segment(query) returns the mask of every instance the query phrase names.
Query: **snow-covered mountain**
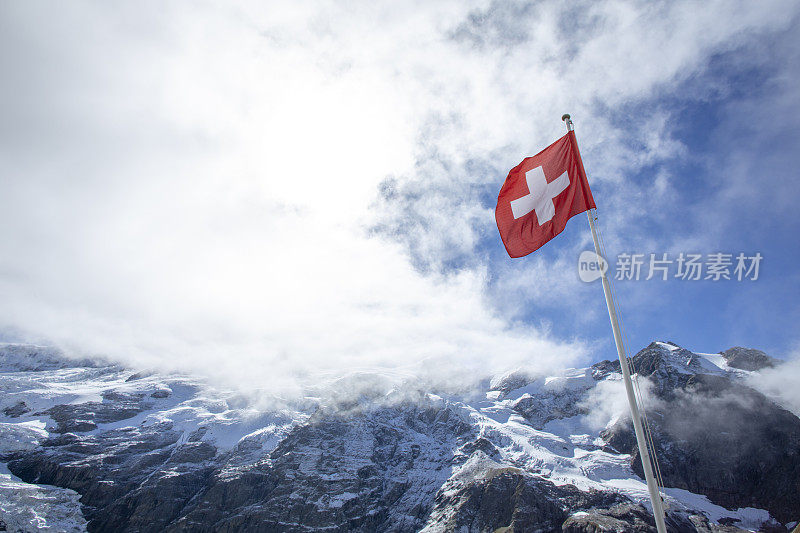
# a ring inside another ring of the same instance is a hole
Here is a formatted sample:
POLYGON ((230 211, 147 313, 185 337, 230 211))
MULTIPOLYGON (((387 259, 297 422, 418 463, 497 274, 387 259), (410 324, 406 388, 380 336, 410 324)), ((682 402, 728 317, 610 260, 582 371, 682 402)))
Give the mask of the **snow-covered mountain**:
MULTIPOLYGON (((290 401, 269 400, 217 388, 196 377, 142 372, 109 364, 67 359, 56 350, 36 345, 0 345, 0 517, 9 531, 317 531, 525 531, 654 531, 620 381, 619 363, 607 361, 546 378, 519 371, 482 382, 479 390, 447 395, 408 387, 387 391, 364 386, 357 395, 318 395, 290 401)), ((717 354, 696 354, 670 343, 654 342, 633 358, 644 394, 664 480, 670 531, 788 531, 800 517, 800 419, 745 384, 749 373, 781 363, 756 350, 736 348, 717 354)), ((369 376, 354 376, 339 385, 349 389, 369 376)))

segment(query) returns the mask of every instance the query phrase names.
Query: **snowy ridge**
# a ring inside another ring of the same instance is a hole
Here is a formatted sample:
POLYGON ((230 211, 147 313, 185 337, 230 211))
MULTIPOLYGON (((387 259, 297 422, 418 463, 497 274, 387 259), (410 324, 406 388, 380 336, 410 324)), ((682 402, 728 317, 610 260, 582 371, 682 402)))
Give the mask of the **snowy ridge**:
POLYGON ((653 344, 663 348, 663 358, 672 369, 679 372, 690 374, 706 373, 707 374, 717 374, 729 371, 731 369, 724 362, 724 357, 721 361, 706 354, 698 354, 679 347, 669 343, 657 342, 653 344))
MULTIPOLYGON (((513 389, 495 390, 487 392, 487 401, 464 405, 483 436, 497 444, 504 462, 526 471, 542 475, 558 485, 570 484, 584 490, 615 490, 645 504, 648 499, 647 487, 643 480, 632 473, 629 464, 630 456, 608 452, 587 414, 582 413, 550 421, 541 429, 536 429, 519 412, 519 399, 540 398, 537 408, 545 412, 569 413, 567 403, 581 397, 596 385, 590 369, 566 369, 562 375, 536 379, 526 382, 517 374, 511 374, 493 382, 493 388, 499 388, 511 381, 520 386, 513 389)), ((733 511, 724 509, 711 503, 706 497, 678 489, 670 489, 667 493, 667 505, 674 509, 702 511, 713 520, 724 518, 734 519, 755 529, 769 519, 769 512, 760 509, 742 508, 733 511)), ((714 363, 712 358, 692 353, 671 344, 658 342, 658 346, 663 349, 664 362, 671 370, 684 374, 721 374, 730 370, 714 363)), ((627 413, 627 405, 622 412, 613 413, 609 425, 627 413)), ((610 375, 606 379, 621 386, 620 375, 610 375)))
POLYGON ((31 344, 11 343, 0 343, 0 371, 4 372, 53 370, 71 367, 80 367, 93 366, 94 362, 86 359, 80 360, 73 360, 68 358, 58 349, 51 347, 31 344))
MULTIPOLYGON (((389 394, 377 400, 364 401, 344 413, 331 409, 329 402, 307 398, 294 405, 272 401, 266 409, 251 397, 210 386, 206 381, 189 376, 142 374, 113 365, 76 366, 76 362, 59 359, 58 352, 37 346, 7 345, 0 346, 0 498, 0 518, 24 531, 36 525, 68 531, 84 531, 87 518, 103 531, 119 527, 113 506, 127 496, 122 487, 133 481, 140 487, 136 498, 169 490, 182 495, 189 486, 201 492, 185 496, 184 510, 152 528, 180 528, 214 518, 228 524, 257 520, 290 530, 304 523, 321 526, 343 520, 368 530, 376 524, 395 524, 396 531, 435 531, 463 519, 466 506, 475 505, 470 492, 477 483, 505 491, 508 484, 522 483, 536 496, 569 503, 555 504, 554 517, 594 520, 593 508, 626 501, 647 506, 647 487, 632 468, 634 457, 610 444, 610 435, 623 428, 628 406, 621 401, 622 384, 612 361, 584 369, 568 369, 556 376, 530 376, 518 371, 487 381, 481 396, 445 397, 430 393, 409 404, 408 394, 389 394), (108 506, 103 517, 84 514, 74 490, 23 481, 10 472, 31 480, 53 479, 63 486, 86 486, 63 476, 79 465, 98 478, 95 482, 124 492, 107 501, 96 495, 95 507, 108 506), (296 502, 273 510, 269 495, 255 496, 250 491, 265 484, 287 492, 276 501, 296 502), (241 499, 242 509, 220 507, 215 493, 241 499), (292 506, 312 502, 315 512, 290 519, 292 506)), ((684 378, 704 375, 732 380, 743 371, 728 366, 723 355, 696 354, 672 344, 658 342, 641 351, 635 360, 646 385, 675 387, 684 378)), ((745 507, 726 508, 686 489, 670 488, 665 491, 670 511, 679 517, 699 516, 710 524, 732 523, 743 530, 755 531, 765 522, 776 523, 768 510, 745 507)), ((124 505, 136 507, 138 499, 124 505)))

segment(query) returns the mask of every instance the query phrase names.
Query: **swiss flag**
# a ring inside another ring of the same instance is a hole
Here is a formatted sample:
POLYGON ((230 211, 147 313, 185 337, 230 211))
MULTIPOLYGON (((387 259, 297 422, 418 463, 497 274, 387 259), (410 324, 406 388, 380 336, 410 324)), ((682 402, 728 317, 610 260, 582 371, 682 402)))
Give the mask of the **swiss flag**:
POLYGON ((499 194, 495 215, 498 228, 508 254, 512 257, 522 257, 536 250, 563 231, 569 218, 595 207, 573 130, 534 156, 525 159, 510 171, 499 194))

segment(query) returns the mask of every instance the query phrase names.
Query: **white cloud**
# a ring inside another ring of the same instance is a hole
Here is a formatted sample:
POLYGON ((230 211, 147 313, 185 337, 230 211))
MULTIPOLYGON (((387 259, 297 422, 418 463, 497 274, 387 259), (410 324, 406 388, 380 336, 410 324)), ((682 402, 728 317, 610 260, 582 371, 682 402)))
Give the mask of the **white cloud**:
MULTIPOLYGON (((715 6, 695 14, 696 4, 650 7, 624 3, 583 5, 581 35, 571 35, 563 20, 570 10, 558 3, 538 4, 507 17, 505 3, 321 3, 289 7, 285 4, 3 4, 0 65, 6 74, 0 92, 6 111, 1 132, 0 222, 5 229, 0 240, 0 323, 81 351, 100 351, 136 363, 191 367, 245 384, 295 387, 297 378, 375 367, 416 372, 426 365, 487 371, 532 360, 555 366, 585 356, 584 344, 554 340, 541 331, 508 323, 485 302, 486 270, 480 258, 458 275, 420 274, 412 264, 474 253, 492 215, 464 190, 486 186, 486 176, 464 173, 466 160, 492 157, 498 168, 511 168, 521 154, 544 145, 561 133, 560 113, 573 110, 598 180, 618 181, 618 171, 681 152, 656 112, 634 132, 657 123, 643 150, 626 145, 626 135, 595 110, 593 101, 615 105, 640 98, 689 75, 713 51, 735 45, 749 32, 770 31, 786 23, 778 8, 715 6), (411 202, 376 202, 378 187, 390 174, 411 202), (389 221, 401 239, 370 235, 368 229, 389 221), (411 261, 399 243, 419 242, 411 261)), ((556 281, 535 263, 540 285, 556 281)), ((558 294, 570 293, 562 279, 558 294)))
MULTIPOLYGON (((598 382, 596 386, 590 390, 580 404, 581 408, 587 411, 583 421, 594 430, 599 430, 609 427, 626 418, 630 421, 630 409, 624 385, 621 376, 617 375, 617 379, 608 379, 598 382)), ((648 378, 640 377, 634 377, 638 382, 639 389, 637 393, 641 399, 642 403, 648 412, 658 408, 660 402, 653 392, 653 384, 648 378)))
MULTIPOLYGON (((389 173, 412 167, 415 117, 409 97, 378 67, 319 64, 328 46, 347 43, 323 37, 304 48, 294 43, 274 46, 236 10, 184 11, 161 17, 88 8, 82 13, 46 17, 42 27, 28 27, 26 35, 9 38, 20 55, 28 54, 35 75, 26 79, 20 69, 7 95, 18 109, 14 126, 28 133, 5 158, 2 219, 7 231, 2 245, 2 322, 79 351, 101 352, 139 364, 189 367, 249 386, 267 386, 287 391, 310 377, 379 368, 424 373, 424 365, 460 367, 465 375, 533 360, 553 365, 582 355, 582 346, 555 342, 532 329, 514 329, 487 309, 482 300, 483 274, 478 270, 448 279, 422 276, 414 270, 396 243, 367 235, 366 224, 378 182, 389 173)), ((359 56, 331 50, 337 62, 359 61, 359 56)), ((15 13, 17 26, 34 23, 32 13, 15 13)), ((300 17, 300 36, 313 21, 300 17)), ((16 133, 8 127, 3 136, 10 140, 16 133)))
POLYGON ((800 417, 800 390, 797 385, 800 374, 800 347, 796 347, 789 355, 786 361, 773 368, 766 368, 747 377, 747 384, 769 397, 779 405, 800 417))

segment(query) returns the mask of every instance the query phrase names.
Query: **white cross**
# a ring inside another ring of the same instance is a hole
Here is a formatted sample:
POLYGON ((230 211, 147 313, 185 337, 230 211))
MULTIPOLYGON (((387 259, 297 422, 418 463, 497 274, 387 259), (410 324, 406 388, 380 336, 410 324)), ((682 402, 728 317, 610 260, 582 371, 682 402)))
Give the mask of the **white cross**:
POLYGON ((548 184, 541 165, 526 172, 526 179, 529 190, 529 194, 510 202, 514 219, 518 219, 534 210, 540 226, 553 218, 555 211, 553 199, 567 188, 570 182, 567 171, 548 184))

